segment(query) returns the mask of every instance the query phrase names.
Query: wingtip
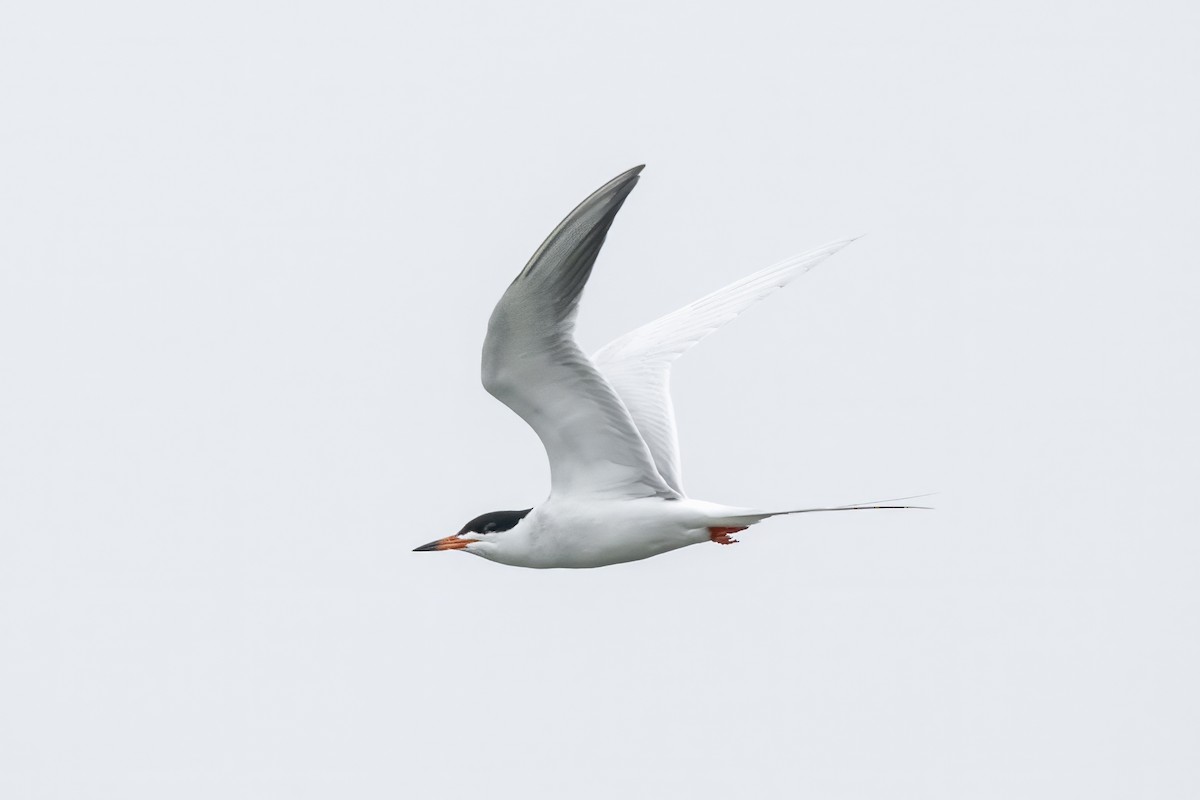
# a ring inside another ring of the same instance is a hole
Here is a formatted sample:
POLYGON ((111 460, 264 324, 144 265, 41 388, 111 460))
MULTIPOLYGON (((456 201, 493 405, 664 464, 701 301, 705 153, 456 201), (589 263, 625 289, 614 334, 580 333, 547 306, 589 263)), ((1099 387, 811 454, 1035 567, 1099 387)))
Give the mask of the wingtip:
POLYGON ((836 240, 825 245, 812 252, 823 252, 827 257, 834 254, 858 240, 865 234, 861 234, 856 236, 836 240))
POLYGON ((638 183, 640 174, 646 165, 642 164, 634 167, 622 173, 611 180, 592 195, 585 203, 586 204, 594 198, 608 197, 617 199, 617 209, 623 201, 638 183))
POLYGON ((595 191, 586 199, 580 205, 577 209, 585 207, 590 203, 601 198, 611 197, 615 195, 627 195, 637 183, 641 172, 646 165, 641 164, 627 170, 611 179, 595 191))
POLYGON ((575 227, 574 242, 567 250, 577 250, 584 239, 590 238, 592 250, 589 266, 594 259, 617 213, 637 184, 639 174, 646 165, 642 164, 629 169, 610 180, 591 194, 575 207, 556 227, 534 254, 514 282, 533 274, 539 260, 551 245, 562 237, 566 231, 575 227))
POLYGON ((629 169, 619 175, 612 180, 609 184, 616 184, 637 179, 646 165, 644 164, 640 164, 629 169))

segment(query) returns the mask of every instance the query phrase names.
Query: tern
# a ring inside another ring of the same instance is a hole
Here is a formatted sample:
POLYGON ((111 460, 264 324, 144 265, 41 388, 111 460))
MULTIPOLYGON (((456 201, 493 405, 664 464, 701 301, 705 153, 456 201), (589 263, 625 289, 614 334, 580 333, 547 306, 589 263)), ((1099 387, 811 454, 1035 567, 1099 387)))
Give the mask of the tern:
POLYGON ((677 434, 669 386, 669 367, 680 355, 754 303, 810 269, 851 242, 844 239, 770 266, 614 340, 589 358, 575 342, 574 327, 581 295, 615 216, 638 181, 644 164, 621 174, 590 195, 556 227, 504 293, 490 317, 482 355, 482 382, 486 390, 522 418, 539 436, 549 459, 552 486, 547 500, 531 509, 488 512, 469 521, 456 534, 419 546, 416 551, 465 551, 502 564, 530 568, 593 568, 640 560, 706 541, 729 546, 737 541, 731 536, 771 516, 875 508, 917 508, 878 501, 841 506, 770 511, 725 505, 688 498, 683 490, 677 434))

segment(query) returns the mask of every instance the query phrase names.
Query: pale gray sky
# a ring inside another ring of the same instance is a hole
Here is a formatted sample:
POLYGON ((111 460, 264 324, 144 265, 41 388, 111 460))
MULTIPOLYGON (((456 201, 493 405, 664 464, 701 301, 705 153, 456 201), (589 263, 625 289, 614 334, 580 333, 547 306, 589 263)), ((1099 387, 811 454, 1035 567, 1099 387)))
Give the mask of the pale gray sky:
POLYGON ((0 14, 0 375, 0 796, 16 798, 872 798, 1182 798, 1200 795, 1195 486, 1200 478, 1197 362, 1198 10, 1193 3, 781 3, 145 3, 9 4, 0 14), (648 561, 589 572, 519 570, 460 555, 408 552, 482 512, 538 503, 549 484, 535 435, 478 386, 478 353, 491 306, 555 222, 603 181, 643 161, 649 167, 616 223, 584 301, 579 335, 586 348, 783 257, 847 235, 870 234, 686 355, 674 381, 687 485, 701 499, 764 506, 857 501, 940 489, 937 512, 827 515, 764 522, 735 547, 697 546, 648 561))

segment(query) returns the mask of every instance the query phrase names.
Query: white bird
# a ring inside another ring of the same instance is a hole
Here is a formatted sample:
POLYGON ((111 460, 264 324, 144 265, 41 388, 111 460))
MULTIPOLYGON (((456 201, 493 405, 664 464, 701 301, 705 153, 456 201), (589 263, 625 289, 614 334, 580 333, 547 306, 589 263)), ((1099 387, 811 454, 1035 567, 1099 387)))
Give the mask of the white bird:
POLYGON ((613 220, 637 182, 642 165, 614 178, 586 199, 557 226, 502 296, 491 317, 483 348, 482 379, 485 389, 524 419, 540 437, 549 458, 552 488, 546 501, 531 509, 487 513, 470 521, 457 534, 417 547, 416 551, 461 550, 502 564, 533 568, 592 568, 643 559, 700 542, 735 543, 731 535, 771 516, 809 512, 914 507, 868 504, 772 511, 735 507, 687 498, 683 490, 674 413, 669 392, 669 365, 689 348, 759 300, 852 242, 844 239, 768 267, 616 339, 589 358, 579 349, 573 334, 579 299, 613 220))

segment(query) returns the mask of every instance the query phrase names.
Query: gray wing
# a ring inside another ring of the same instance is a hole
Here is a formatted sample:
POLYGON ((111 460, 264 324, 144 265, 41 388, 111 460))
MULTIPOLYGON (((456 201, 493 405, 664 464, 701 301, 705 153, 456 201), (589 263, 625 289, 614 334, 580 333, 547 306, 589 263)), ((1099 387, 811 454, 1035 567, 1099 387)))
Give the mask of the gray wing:
POLYGON ((568 215, 545 241, 503 295, 492 314, 483 350, 482 378, 485 389, 524 419, 540 437, 549 459, 553 495, 601 495, 618 497, 677 496, 657 472, 650 451, 615 391, 576 344, 573 334, 579 299, 612 221, 636 183, 642 167, 636 167, 605 184, 568 215))
POLYGON ((652 454, 658 472, 672 489, 683 495, 677 432, 669 387, 670 364, 703 338, 739 315, 742 311, 810 269, 852 241, 848 239, 835 242, 767 267, 614 340, 593 355, 593 361, 620 396, 652 454))

